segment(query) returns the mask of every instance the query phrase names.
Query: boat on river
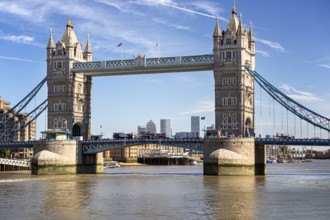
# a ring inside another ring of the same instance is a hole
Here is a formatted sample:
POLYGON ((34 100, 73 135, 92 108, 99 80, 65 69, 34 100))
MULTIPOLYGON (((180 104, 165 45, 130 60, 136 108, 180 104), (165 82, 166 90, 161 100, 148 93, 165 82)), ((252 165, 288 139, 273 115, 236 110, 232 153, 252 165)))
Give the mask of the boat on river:
POLYGON ((117 161, 110 161, 108 162, 104 162, 104 168, 116 168, 120 167, 120 163, 117 161))

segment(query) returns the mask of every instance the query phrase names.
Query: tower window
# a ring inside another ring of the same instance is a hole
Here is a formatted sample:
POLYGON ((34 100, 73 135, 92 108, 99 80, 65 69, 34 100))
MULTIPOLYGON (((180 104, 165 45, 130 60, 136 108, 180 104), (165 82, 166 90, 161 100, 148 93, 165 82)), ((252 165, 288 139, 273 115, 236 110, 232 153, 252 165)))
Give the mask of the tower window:
POLYGON ((227 51, 226 54, 226 58, 231 58, 231 51, 227 51))
POLYGON ((226 38, 226 44, 231 44, 231 38, 226 38))
POLYGON ((228 78, 227 80, 227 84, 230 85, 231 85, 231 78, 228 78))
POLYGON ((232 78, 232 84, 235 85, 236 85, 236 78, 234 78, 236 77, 232 78))
POLYGON ((226 85, 226 78, 223 78, 222 81, 222 85, 226 85))

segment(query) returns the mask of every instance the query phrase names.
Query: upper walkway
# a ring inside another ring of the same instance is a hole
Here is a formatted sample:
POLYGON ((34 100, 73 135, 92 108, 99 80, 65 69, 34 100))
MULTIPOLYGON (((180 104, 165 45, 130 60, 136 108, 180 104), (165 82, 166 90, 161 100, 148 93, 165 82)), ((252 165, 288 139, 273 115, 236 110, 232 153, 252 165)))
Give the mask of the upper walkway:
POLYGON ((184 56, 169 57, 149 58, 145 58, 145 56, 139 56, 133 59, 117 60, 106 61, 84 62, 77 62, 73 64, 72 72, 82 72, 88 76, 111 76, 122 75, 145 74, 165 73, 174 72, 185 72, 200 71, 213 70, 214 66, 214 58, 213 54, 206 54, 208 55, 184 56))

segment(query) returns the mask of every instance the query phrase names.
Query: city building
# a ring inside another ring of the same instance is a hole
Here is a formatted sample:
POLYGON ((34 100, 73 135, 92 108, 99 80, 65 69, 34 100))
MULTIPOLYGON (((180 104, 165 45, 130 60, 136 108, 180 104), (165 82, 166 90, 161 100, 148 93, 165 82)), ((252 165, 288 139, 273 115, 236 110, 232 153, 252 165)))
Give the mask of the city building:
POLYGON ((146 128, 146 133, 156 133, 156 127, 155 123, 151 120, 147 123, 146 128))
POLYGON ((171 120, 169 119, 161 119, 160 122, 160 133, 165 133, 166 137, 171 137, 172 135, 171 124, 171 120))
MULTIPOLYGON (((35 135, 35 123, 34 121, 28 124, 31 118, 27 113, 20 113, 16 114, 16 109, 10 112, 8 111, 11 109, 10 102, 3 100, 0 96, 0 120, 4 120, 3 122, 9 118, 10 118, 9 123, 0 123, 0 141, 12 142, 17 141, 24 141, 35 140, 36 136, 35 135)), ((33 148, 11 148, 11 154, 13 158, 27 159, 33 156, 33 148)))
POLYGON ((138 126, 137 132, 140 133, 146 133, 146 127, 144 126, 138 126))
POLYGON ((193 132, 197 134, 196 136, 199 137, 200 131, 200 116, 191 116, 191 132, 193 132))

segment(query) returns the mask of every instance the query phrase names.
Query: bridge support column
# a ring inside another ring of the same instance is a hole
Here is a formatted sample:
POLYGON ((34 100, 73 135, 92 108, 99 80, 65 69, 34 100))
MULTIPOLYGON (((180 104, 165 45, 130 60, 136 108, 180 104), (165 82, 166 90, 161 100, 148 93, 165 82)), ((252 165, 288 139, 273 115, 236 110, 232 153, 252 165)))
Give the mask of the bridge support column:
POLYGON ((51 141, 47 140, 43 140, 34 143, 34 156, 32 160, 31 167, 32 168, 31 173, 34 174, 67 174, 90 173, 98 173, 103 171, 103 160, 102 153, 91 155, 83 155, 81 146, 77 141, 57 140, 51 141))
POLYGON ((204 140, 204 175, 244 175, 255 175, 255 144, 253 138, 210 138, 204 140))
POLYGON ((255 147, 255 175, 266 175, 266 150, 265 145, 256 144, 255 147))

